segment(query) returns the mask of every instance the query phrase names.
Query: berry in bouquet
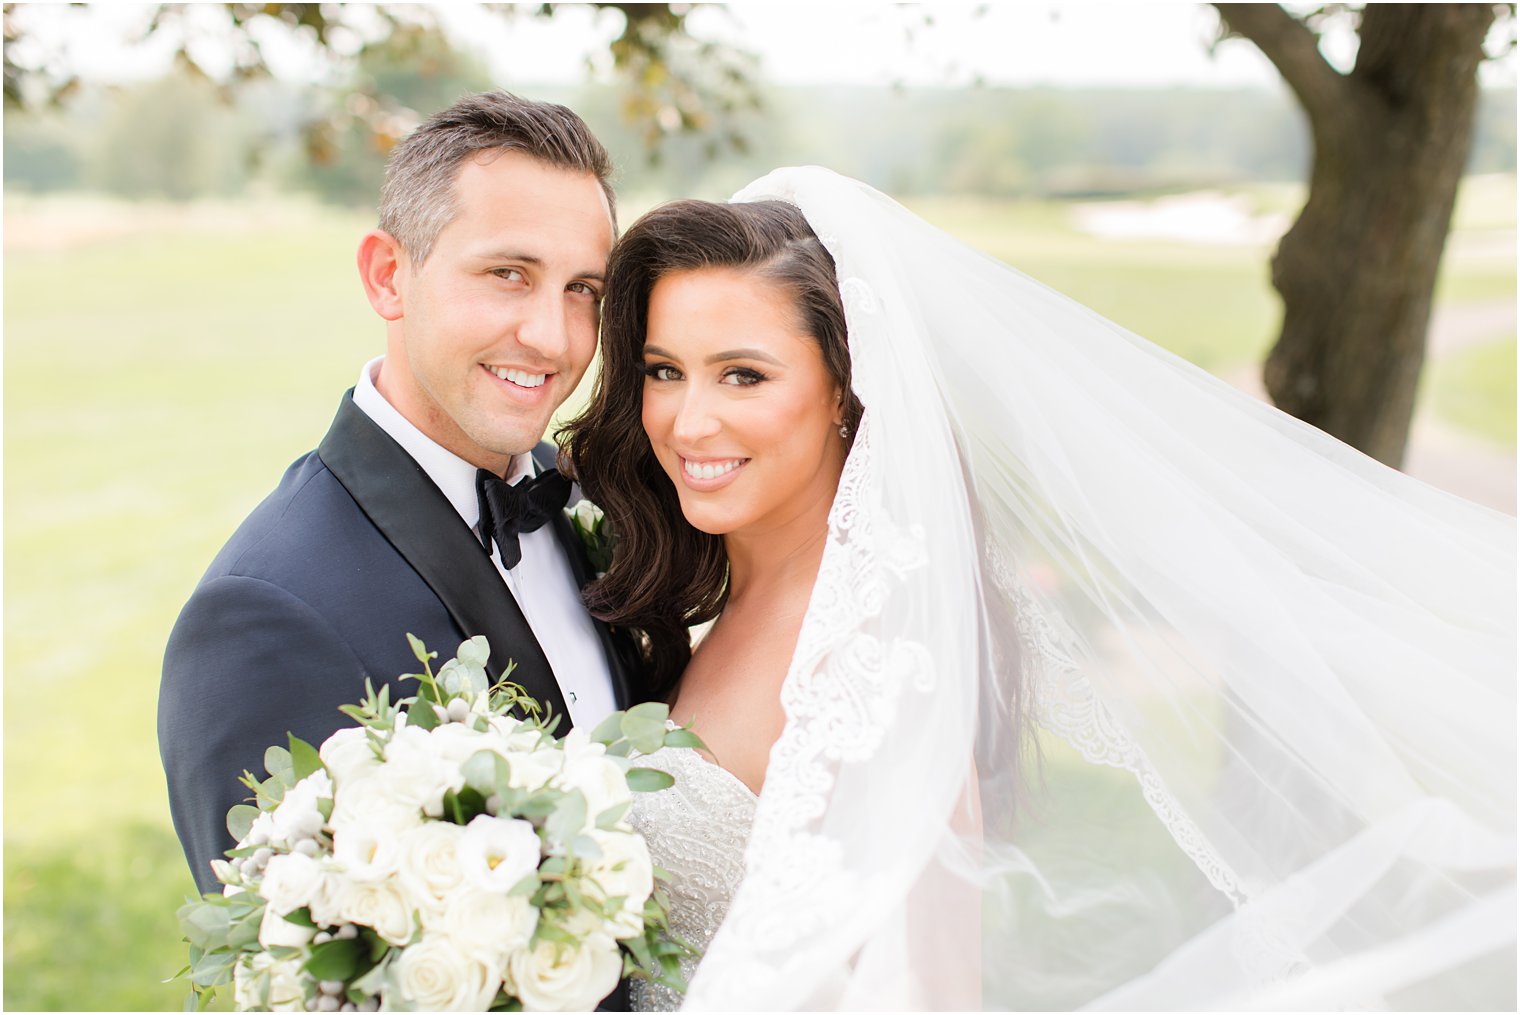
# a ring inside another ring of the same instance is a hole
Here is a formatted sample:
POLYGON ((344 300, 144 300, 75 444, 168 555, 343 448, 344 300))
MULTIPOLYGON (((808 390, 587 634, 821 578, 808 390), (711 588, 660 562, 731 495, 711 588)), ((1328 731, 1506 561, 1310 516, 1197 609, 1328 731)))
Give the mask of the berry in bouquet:
POLYGON ((231 983, 237 1010, 406 1010, 588 1011, 615 989, 622 976, 640 976, 681 989, 679 959, 693 951, 669 933, 667 904, 643 838, 626 820, 634 792, 663 790, 673 777, 629 760, 665 747, 701 747, 695 733, 667 725, 667 706, 650 702, 610 716, 593 731, 553 736, 557 722, 511 682, 488 685, 486 639, 471 638, 434 674, 434 654, 408 635, 422 668, 417 695, 392 703, 388 687, 343 710, 359 724, 336 732, 317 749, 295 738, 265 752, 266 780, 243 774, 255 802, 232 808, 227 825, 238 845, 213 865, 225 891, 186 904, 178 913, 190 950, 191 1003, 204 1008, 218 987, 231 983))

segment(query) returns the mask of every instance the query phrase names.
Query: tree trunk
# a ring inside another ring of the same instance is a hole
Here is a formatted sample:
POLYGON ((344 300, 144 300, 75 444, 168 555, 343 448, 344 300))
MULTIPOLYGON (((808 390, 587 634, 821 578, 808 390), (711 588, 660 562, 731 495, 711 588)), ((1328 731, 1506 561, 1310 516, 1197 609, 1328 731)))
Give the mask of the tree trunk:
POLYGON ((1436 279, 1459 183, 1470 151, 1478 92, 1476 73, 1494 11, 1490 4, 1369 4, 1362 14, 1361 45, 1354 71, 1342 76, 1322 60, 1314 34, 1274 4, 1218 4, 1229 29, 1254 41, 1283 73, 1310 120, 1314 151, 1308 201, 1272 259, 1272 279, 1285 304, 1282 331, 1263 368, 1266 388, 1277 406, 1392 466, 1401 466, 1410 428, 1436 279))

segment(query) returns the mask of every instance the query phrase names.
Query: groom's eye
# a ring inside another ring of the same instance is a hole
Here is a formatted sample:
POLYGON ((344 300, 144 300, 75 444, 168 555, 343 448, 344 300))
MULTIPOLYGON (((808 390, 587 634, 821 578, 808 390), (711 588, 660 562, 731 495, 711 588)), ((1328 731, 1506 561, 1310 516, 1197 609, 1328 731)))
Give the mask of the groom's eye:
POLYGON ((520 282, 524 280, 523 274, 520 270, 513 268, 496 268, 490 270, 490 273, 505 281, 514 282, 520 282))

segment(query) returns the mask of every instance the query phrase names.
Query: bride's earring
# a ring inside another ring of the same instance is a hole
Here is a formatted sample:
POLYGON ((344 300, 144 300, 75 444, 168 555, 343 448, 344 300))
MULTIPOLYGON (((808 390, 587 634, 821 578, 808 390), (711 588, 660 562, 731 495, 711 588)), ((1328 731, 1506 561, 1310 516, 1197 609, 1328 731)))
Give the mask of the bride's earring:
POLYGON ((838 429, 839 434, 841 438, 848 439, 850 435, 850 428, 847 422, 842 422, 838 429))

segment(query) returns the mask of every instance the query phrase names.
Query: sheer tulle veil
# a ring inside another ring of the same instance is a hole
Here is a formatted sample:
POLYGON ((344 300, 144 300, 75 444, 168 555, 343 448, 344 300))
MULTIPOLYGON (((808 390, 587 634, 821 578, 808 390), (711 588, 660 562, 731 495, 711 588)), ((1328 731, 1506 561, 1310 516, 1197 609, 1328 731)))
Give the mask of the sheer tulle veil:
POLYGON ((782 693, 788 723, 773 750, 738 893, 690 988, 688 1008, 1513 1008, 1515 1001, 1515 522, 1425 486, 1264 405, 929 225, 871 188, 816 167, 774 171, 734 199, 780 199, 799 206, 835 260, 848 320, 855 388, 866 409, 831 513, 824 559, 782 693))

